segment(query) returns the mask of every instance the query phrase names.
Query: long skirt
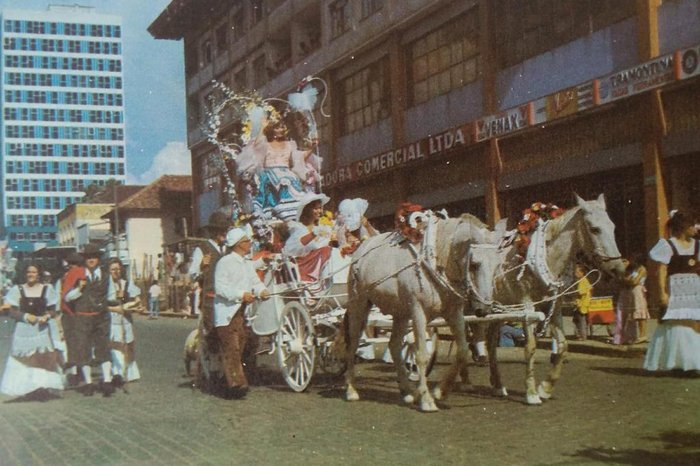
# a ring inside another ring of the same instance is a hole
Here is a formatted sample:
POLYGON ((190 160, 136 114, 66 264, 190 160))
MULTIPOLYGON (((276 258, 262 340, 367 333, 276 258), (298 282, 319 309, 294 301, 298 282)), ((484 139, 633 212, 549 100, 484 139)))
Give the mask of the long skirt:
POLYGON ((258 181, 258 192, 254 200, 254 209, 263 213, 265 217, 270 218, 274 216, 281 220, 286 221, 294 220, 296 215, 300 197, 304 195, 304 192, 301 181, 288 167, 267 167, 259 174, 258 181))
POLYGON ((61 351, 56 347, 59 337, 59 329, 54 320, 50 320, 46 325, 34 325, 23 322, 17 322, 13 336, 11 349, 0 385, 0 393, 12 396, 22 396, 40 388, 61 390, 65 388, 65 379, 62 369, 63 361, 61 351))
POLYGON ((121 314, 112 312, 111 315, 110 344, 112 367, 112 371, 113 375, 119 375, 126 381, 132 381, 140 379, 140 374, 138 366, 135 360, 135 343, 133 325, 129 318, 125 317, 121 314))
POLYGON ((649 344, 644 363, 644 368, 650 371, 680 369, 685 371, 700 370, 700 321, 694 320, 664 320, 658 326, 649 344))

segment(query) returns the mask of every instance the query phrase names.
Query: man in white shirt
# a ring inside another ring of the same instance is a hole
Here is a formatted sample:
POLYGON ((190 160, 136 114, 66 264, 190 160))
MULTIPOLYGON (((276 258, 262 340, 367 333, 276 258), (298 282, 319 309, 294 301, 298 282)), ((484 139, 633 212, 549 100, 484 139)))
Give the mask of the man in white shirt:
POLYGON ((229 231, 226 236, 226 245, 233 249, 231 253, 219 259, 216 265, 214 280, 215 293, 213 323, 221 346, 222 365, 226 381, 226 388, 223 394, 227 398, 239 398, 247 392, 248 384, 241 360, 248 336, 248 330, 245 324, 245 315, 246 307, 253 304, 257 299, 265 300, 269 298, 269 293, 259 278, 251 261, 246 258, 252 247, 251 233, 241 228, 236 228, 229 231))

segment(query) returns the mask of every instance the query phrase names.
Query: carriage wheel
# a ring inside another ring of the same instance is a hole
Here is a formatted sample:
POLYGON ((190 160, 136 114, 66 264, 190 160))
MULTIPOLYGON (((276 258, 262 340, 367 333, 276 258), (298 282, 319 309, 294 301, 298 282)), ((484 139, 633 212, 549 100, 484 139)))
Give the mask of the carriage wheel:
POLYGON ((339 329, 333 325, 321 324, 315 327, 317 337, 318 347, 318 366, 326 374, 336 377, 344 373, 347 367, 345 358, 340 355, 334 345, 339 329))
MULTIPOLYGON (((401 352, 403 361, 409 373, 409 380, 414 381, 418 381, 419 377, 416 359, 417 344, 415 342, 415 338, 412 330, 410 330, 404 335, 401 352)), ((438 335, 436 329, 428 326, 426 333, 426 342, 429 355, 428 363, 426 369, 426 377, 430 374, 437 359, 438 335)))
POLYGON ((306 389, 313 374, 315 358, 314 333, 310 317, 305 307, 297 301, 291 301, 285 305, 282 311, 280 327, 277 333, 278 363, 284 378, 288 386, 298 393, 306 389))

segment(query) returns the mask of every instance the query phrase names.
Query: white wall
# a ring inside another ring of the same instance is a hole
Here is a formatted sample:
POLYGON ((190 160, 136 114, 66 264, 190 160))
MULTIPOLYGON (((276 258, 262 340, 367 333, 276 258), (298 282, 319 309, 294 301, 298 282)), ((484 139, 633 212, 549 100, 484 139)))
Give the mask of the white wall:
POLYGON ((163 232, 161 219, 157 218, 129 218, 126 222, 126 234, 131 264, 136 267, 136 273, 140 274, 143 269, 145 255, 146 264, 149 264, 149 256, 153 266, 156 267, 158 254, 162 254, 163 248, 163 232))

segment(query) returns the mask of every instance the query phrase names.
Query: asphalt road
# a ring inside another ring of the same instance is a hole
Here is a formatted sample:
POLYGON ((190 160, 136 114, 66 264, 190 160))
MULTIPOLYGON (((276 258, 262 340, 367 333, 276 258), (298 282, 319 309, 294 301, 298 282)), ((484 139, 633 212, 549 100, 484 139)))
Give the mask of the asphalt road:
MULTIPOLYGON (((700 464, 700 379, 670 374, 651 376, 643 372, 640 359, 603 357, 578 354, 571 355, 553 399, 538 407, 524 405, 522 352, 517 348, 499 351, 509 398, 501 399, 489 397, 487 368, 472 368, 473 390, 455 394, 440 404, 441 412, 426 414, 401 404, 392 366, 380 363, 359 364, 360 402, 350 403, 343 401, 342 381, 317 376, 308 391, 297 395, 285 386, 272 357, 261 361, 262 384, 253 387, 245 400, 223 400, 195 391, 183 375, 182 348, 186 336, 196 324, 193 320, 165 319, 150 321, 137 317, 137 356, 143 378, 109 398, 85 397, 71 390, 64 393, 62 399, 45 402, 17 402, 0 395, 0 464, 100 465, 107 464, 373 464, 492 464, 496 465, 565 464, 700 464)), ((7 356, 11 325, 0 320, 0 370, 7 356)), ((445 368, 445 345, 431 379, 436 380, 445 368)), ((548 353, 540 350, 538 376, 545 374, 548 353)))

